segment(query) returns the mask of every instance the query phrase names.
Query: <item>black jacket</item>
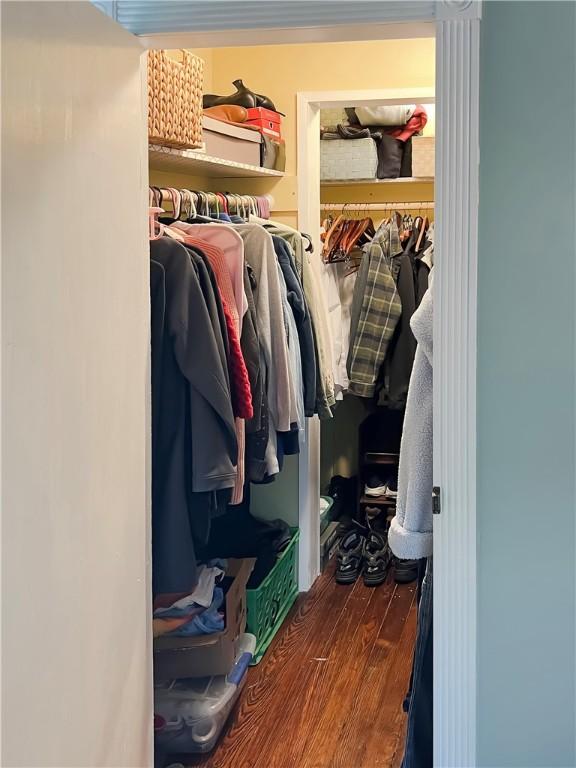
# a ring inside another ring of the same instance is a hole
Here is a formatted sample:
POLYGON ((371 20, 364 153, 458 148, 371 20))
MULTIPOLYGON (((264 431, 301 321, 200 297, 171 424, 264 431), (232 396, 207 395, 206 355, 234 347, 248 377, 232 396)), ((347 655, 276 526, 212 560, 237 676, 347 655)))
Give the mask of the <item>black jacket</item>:
POLYGON ((207 540, 210 520, 234 484, 238 449, 227 374, 222 359, 224 340, 214 333, 220 321, 209 314, 208 305, 218 308, 209 294, 208 303, 202 291, 198 270, 186 248, 172 239, 162 238, 151 242, 152 354, 153 453, 152 457, 153 493, 153 584, 155 593, 186 591, 194 586, 196 575, 195 544, 207 540))
POLYGON ((428 287, 428 267, 421 260, 422 251, 415 253, 415 237, 411 236, 399 260, 399 270, 396 278, 397 288, 402 307, 402 313, 389 347, 383 370, 384 391, 380 395, 379 404, 395 408, 405 408, 417 344, 411 328, 410 321, 428 287))
POLYGON ((290 247, 280 236, 272 235, 276 256, 286 283, 288 301, 293 313, 298 333, 302 368, 304 391, 304 410, 306 416, 313 416, 315 412, 316 396, 316 357, 311 317, 293 261, 290 247))

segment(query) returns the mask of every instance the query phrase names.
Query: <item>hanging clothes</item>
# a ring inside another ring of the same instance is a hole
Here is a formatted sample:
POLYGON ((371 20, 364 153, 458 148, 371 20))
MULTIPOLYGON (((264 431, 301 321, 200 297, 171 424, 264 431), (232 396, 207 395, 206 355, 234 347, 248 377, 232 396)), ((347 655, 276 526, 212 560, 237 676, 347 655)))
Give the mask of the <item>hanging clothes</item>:
POLYGON ((316 362, 316 402, 315 409, 320 418, 332 418, 331 408, 335 403, 332 355, 332 342, 329 325, 328 312, 323 292, 321 288, 320 277, 309 255, 306 251, 302 234, 287 225, 271 220, 263 220, 251 215, 250 221, 259 222, 271 232, 285 238, 292 247, 297 271, 302 285, 303 291, 311 316, 314 339, 316 362))
POLYGON ((310 313, 296 269, 293 251, 288 242, 278 235, 273 235, 272 237, 277 258, 285 280, 287 289, 287 297, 293 313, 298 333, 303 381, 305 417, 314 415, 316 400, 316 364, 312 322, 310 313))
POLYGON ((420 251, 416 250, 418 233, 413 231, 405 245, 403 253, 398 257, 397 269, 393 266, 399 296, 401 303, 401 315, 388 349, 387 355, 380 371, 377 387, 377 400, 379 405, 395 409, 405 409, 410 378, 414 362, 417 343, 411 328, 411 319, 428 289, 430 268, 428 263, 433 257, 433 242, 426 239, 420 251))
POLYGON ((174 593, 192 589, 196 579, 195 542, 207 540, 211 516, 217 513, 223 499, 216 494, 222 491, 230 492, 235 483, 238 449, 228 374, 223 365, 224 342, 214 334, 220 323, 219 317, 210 317, 197 270, 185 246, 166 237, 151 242, 151 281, 153 340, 157 346, 152 350, 153 408, 153 481, 153 585, 155 593, 174 593), (155 300, 159 296, 165 299, 158 305, 155 300), (160 314, 164 303, 163 322, 160 314))

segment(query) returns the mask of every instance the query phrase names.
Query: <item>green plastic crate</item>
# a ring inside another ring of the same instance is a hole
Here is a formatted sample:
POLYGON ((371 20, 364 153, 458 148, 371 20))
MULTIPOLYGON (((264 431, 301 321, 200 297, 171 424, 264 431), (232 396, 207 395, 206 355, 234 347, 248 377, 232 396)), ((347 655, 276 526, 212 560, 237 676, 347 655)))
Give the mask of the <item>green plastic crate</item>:
POLYGON ((263 656, 280 627, 298 595, 298 553, 299 531, 296 527, 292 532, 292 540, 278 559, 274 567, 258 588, 247 590, 247 631, 255 635, 257 639, 257 647, 252 661, 252 665, 258 664, 263 656))

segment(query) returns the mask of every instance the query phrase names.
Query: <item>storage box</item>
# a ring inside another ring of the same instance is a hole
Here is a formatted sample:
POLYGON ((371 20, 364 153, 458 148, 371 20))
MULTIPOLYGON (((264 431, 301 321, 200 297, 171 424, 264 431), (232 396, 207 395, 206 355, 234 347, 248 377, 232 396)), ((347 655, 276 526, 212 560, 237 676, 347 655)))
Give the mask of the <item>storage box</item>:
POLYGON ((339 524, 336 520, 328 523, 326 528, 321 535, 320 544, 320 549, 321 569, 323 570, 338 549, 340 543, 341 537, 338 530, 339 528, 339 524))
POLYGON ((412 138, 412 177, 435 177, 435 137, 418 137, 416 136, 412 138))
POLYGON ((333 498, 329 496, 320 496, 320 529, 321 535, 332 520, 331 513, 334 502, 333 498))
POLYGON ((228 674, 234 665, 237 639, 245 631, 247 610, 246 586, 255 563, 255 559, 229 559, 226 577, 232 579, 227 589, 225 599, 226 626, 222 632, 192 637, 161 636, 154 640, 154 675, 157 682, 178 678, 199 677, 228 674))
POLYGON ((260 166, 260 148, 262 137, 259 131, 244 128, 205 116, 203 120, 203 137, 206 154, 215 157, 230 161, 256 166, 260 166))
POLYGON ((181 50, 176 55, 164 50, 149 50, 148 55, 148 127, 149 143, 181 148, 196 148, 202 146, 202 104, 204 61, 189 51, 181 50))
POLYGON ((289 544, 279 557, 274 567, 258 588, 247 591, 248 616, 248 631, 255 635, 257 639, 257 645, 252 664, 258 664, 283 622, 298 594, 298 552, 299 532, 297 528, 292 530, 292 539, 289 544))
POLYGON ((247 124, 257 126, 262 133, 276 139, 282 139, 282 117, 279 113, 259 107, 248 109, 248 115, 247 124))
POLYGON ((158 751, 166 754, 183 753, 207 753, 213 749, 236 702, 246 681, 246 672, 256 646, 256 640, 253 635, 244 634, 239 637, 234 668, 229 675, 194 679, 176 680, 169 683, 155 686, 154 698, 155 728, 155 744, 158 751))
POLYGON ((320 154, 321 180, 327 180, 375 179, 377 174, 378 162, 376 143, 372 138, 350 140, 340 139, 320 141, 320 154))

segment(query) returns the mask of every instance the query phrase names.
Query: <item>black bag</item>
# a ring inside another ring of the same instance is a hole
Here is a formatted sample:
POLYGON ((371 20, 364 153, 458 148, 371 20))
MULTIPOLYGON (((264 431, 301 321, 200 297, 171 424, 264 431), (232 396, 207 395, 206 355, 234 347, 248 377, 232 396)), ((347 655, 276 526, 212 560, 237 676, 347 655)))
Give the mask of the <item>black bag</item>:
POLYGON ((382 132, 379 141, 377 138, 378 161, 377 178, 382 179, 393 179, 401 177, 410 177, 412 174, 412 143, 410 138, 406 143, 387 134, 382 132))
POLYGON ((277 141, 272 139, 262 134, 262 141, 260 146, 261 162, 261 167, 280 171, 285 171, 286 156, 285 155, 285 144, 283 140, 277 141))

